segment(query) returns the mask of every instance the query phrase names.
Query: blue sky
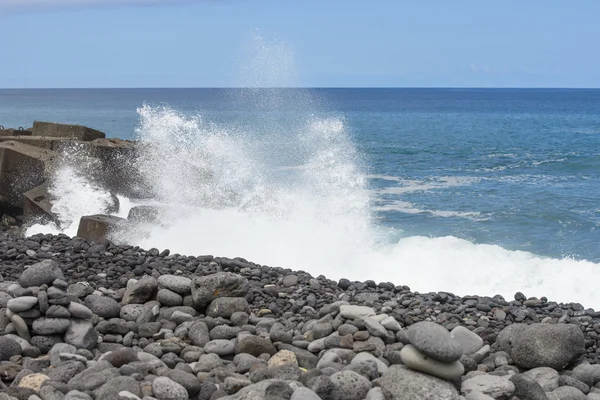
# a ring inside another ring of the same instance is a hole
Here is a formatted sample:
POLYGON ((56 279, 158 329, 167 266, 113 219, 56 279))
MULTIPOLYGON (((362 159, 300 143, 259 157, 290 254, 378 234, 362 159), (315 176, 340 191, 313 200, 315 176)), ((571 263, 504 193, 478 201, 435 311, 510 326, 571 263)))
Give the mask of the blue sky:
POLYGON ((0 87, 225 87, 245 85, 276 86, 371 87, 600 87, 600 1, 510 0, 496 1, 304 0, 0 0, 0 87))

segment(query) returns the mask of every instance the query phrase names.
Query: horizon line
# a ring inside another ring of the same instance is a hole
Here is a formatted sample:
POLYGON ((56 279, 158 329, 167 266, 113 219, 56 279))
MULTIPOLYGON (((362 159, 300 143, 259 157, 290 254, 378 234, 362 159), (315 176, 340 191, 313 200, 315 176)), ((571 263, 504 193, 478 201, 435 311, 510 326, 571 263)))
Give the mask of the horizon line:
POLYGON ((0 87, 0 90, 153 90, 176 89, 186 89, 190 90, 199 89, 248 89, 252 90, 259 89, 273 90, 292 89, 296 90, 299 89, 439 89, 461 89, 459 90, 474 89, 513 90, 517 89, 524 90, 599 90, 600 86, 592 87, 568 87, 562 86, 552 87, 548 86, 540 87, 510 86, 449 86, 308 86, 286 87, 271 87, 217 86, 158 86, 154 87, 150 86, 140 86, 138 87, 0 87))

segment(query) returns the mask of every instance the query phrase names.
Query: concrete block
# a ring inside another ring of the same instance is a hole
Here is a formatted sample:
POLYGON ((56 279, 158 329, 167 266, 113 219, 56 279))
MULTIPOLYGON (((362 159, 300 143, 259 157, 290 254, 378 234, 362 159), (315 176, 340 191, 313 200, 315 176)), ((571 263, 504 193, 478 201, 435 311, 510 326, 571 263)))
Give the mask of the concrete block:
POLYGON ((77 143, 82 143, 70 138, 51 137, 31 136, 0 136, 0 142, 13 141, 18 141, 18 142, 55 151, 60 151, 66 147, 72 144, 77 143))
POLYGON ((22 128, 15 129, 11 128, 5 129, 7 128, 0 127, 0 137, 9 137, 28 136, 32 134, 31 130, 26 130, 21 127, 22 128))
POLYGON ((43 184, 29 191, 24 194, 23 215, 27 221, 57 222, 57 215, 52 210, 52 201, 46 184, 43 184))
POLYGON ((92 215, 90 216, 85 216, 81 217, 78 229, 77 236, 85 239, 91 242, 101 242, 109 238, 111 234, 117 232, 126 228, 127 220, 119 217, 108 215, 92 215))
POLYGON ((0 201, 8 205, 20 208, 23 206, 23 194, 40 185, 45 181, 46 168, 48 163, 52 160, 55 155, 53 151, 13 141, 0 143, 0 201))
POLYGON ((84 141, 90 141, 101 138, 105 138, 105 134, 97 130, 80 125, 60 124, 48 122, 34 121, 33 130, 33 135, 36 136, 69 138, 84 141))

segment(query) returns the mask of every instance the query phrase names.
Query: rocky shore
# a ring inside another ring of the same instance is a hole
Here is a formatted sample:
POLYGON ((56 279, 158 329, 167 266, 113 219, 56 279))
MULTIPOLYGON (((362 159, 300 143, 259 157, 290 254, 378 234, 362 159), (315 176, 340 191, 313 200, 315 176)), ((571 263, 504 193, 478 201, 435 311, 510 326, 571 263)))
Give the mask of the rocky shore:
POLYGON ((94 244, 77 237, 38 235, 24 239, 6 232, 0 235, 0 399, 59 400, 156 399, 160 400, 263 399, 267 400, 496 399, 600 399, 600 367, 598 355, 600 313, 576 303, 562 304, 517 293, 513 299, 481 296, 456 296, 450 293, 416 293, 399 283, 335 281, 299 271, 263 266, 241 259, 171 254, 167 249, 144 249, 102 241, 94 244))

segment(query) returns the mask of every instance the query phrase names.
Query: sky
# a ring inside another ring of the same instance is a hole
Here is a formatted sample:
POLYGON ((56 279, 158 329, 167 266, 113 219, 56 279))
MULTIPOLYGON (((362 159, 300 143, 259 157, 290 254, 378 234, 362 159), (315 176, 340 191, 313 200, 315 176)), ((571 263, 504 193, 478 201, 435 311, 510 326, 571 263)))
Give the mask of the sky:
POLYGON ((350 0, 0 0, 0 88, 197 87, 278 86, 341 87, 600 87, 600 0, 563 1, 553 0, 452 1, 350 0))

